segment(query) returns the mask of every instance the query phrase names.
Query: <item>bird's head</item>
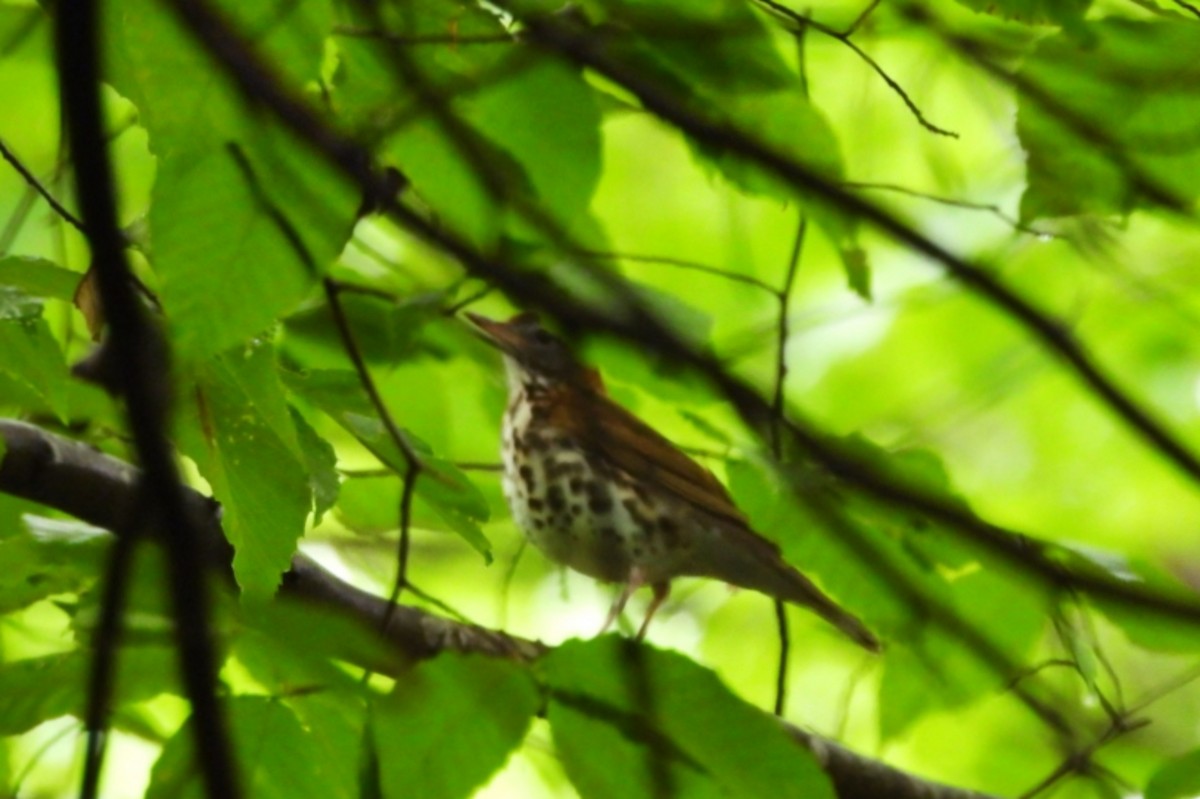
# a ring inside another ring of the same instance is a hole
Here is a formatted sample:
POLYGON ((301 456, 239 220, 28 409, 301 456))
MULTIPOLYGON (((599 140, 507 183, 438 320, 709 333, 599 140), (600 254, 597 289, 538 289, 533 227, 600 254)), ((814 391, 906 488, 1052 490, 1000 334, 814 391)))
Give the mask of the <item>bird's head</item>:
POLYGON ((589 384, 593 382, 588 370, 576 359, 564 341, 545 329, 536 314, 529 312, 520 313, 505 323, 467 312, 466 316, 483 338, 503 352, 511 384, 544 386, 564 383, 573 384, 589 384))

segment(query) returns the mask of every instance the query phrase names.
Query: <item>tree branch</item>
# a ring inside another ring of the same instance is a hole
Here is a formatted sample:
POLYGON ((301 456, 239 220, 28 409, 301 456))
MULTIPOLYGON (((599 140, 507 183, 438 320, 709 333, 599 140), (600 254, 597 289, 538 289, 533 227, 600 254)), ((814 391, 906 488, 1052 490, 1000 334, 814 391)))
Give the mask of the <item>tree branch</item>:
MULTIPOLYGON (((129 534, 137 519, 139 471, 131 465, 82 444, 19 421, 0 419, 0 433, 6 449, 0 465, 0 492, 31 500, 122 536, 129 534)), ((479 626, 460 623, 407 606, 397 605, 386 630, 379 629, 379 620, 387 614, 388 601, 342 581, 302 554, 295 556, 292 568, 284 577, 282 593, 300 601, 317 603, 358 621, 391 644, 405 659, 424 659, 445 651, 468 652, 531 663, 551 650, 543 644, 479 626)), ((857 754, 826 738, 785 724, 789 733, 814 753, 831 778, 841 799, 877 799, 883 795, 895 799, 993 799, 985 794, 926 781, 881 762, 857 754)), ((217 502, 190 489, 183 489, 188 514, 201 531, 200 540, 206 563, 232 586, 232 551, 219 527, 217 502)), ((381 664, 361 664, 374 669, 381 664)))

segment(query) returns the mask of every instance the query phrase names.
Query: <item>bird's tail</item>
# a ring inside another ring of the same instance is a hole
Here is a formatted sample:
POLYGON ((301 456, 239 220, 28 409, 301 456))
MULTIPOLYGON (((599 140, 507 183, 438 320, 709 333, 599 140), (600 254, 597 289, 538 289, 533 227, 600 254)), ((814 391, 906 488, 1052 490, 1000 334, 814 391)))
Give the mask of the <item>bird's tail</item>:
POLYGON ((838 605, 799 571, 785 562, 776 546, 746 528, 740 526, 735 529, 727 527, 722 531, 724 539, 700 540, 701 549, 706 542, 718 548, 720 552, 702 553, 696 562, 700 566, 695 573, 708 575, 742 587, 758 591, 782 600, 807 607, 836 627, 852 640, 873 653, 881 650, 880 641, 858 618, 838 605))
POLYGON ((879 652, 881 648, 880 641, 864 624, 861 620, 835 603, 800 572, 783 563, 778 563, 779 583, 777 590, 767 592, 780 599, 808 607, 842 632, 852 640, 872 652, 879 652))

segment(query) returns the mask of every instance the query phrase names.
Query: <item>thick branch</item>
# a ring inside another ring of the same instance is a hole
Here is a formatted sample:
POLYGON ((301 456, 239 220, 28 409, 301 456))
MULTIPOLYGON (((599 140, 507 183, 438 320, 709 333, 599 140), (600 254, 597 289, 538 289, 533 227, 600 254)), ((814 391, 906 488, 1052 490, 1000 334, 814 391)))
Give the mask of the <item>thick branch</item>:
MULTIPOLYGON (((84 445, 18 421, 0 419, 0 431, 6 450, 0 469, 0 492, 40 503, 122 536, 136 517, 138 470, 129 464, 84 445)), ((550 651, 545 645, 498 631, 441 618, 412 607, 396 606, 386 631, 379 631, 379 623, 387 611, 388 603, 337 578, 303 555, 297 555, 284 581, 284 593, 301 601, 316 602, 360 621, 392 644, 405 658, 427 658, 443 651, 471 652, 529 662, 550 651)), ((815 754, 830 774, 841 799, 990 799, 988 795, 926 781, 877 761, 862 757, 827 739, 788 724, 788 731, 815 754)), ((220 530, 218 504, 195 491, 186 490, 187 511, 201 528, 204 551, 210 567, 230 576, 232 552, 220 530)))

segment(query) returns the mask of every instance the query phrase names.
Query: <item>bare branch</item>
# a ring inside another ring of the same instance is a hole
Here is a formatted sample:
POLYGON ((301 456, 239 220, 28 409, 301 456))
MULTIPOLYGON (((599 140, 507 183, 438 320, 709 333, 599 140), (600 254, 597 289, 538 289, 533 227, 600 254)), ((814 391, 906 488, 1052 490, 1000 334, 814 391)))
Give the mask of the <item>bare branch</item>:
POLYGON ((401 453, 406 463, 399 510, 399 523, 400 531, 397 558, 397 572, 390 601, 380 621, 381 627, 386 628, 389 624, 392 612, 406 583, 411 534, 410 528, 413 493, 423 468, 422 460, 409 443, 394 421, 371 376, 344 311, 339 296, 339 285, 327 277, 323 282, 326 296, 344 347, 353 364, 360 381, 391 439, 401 453))

